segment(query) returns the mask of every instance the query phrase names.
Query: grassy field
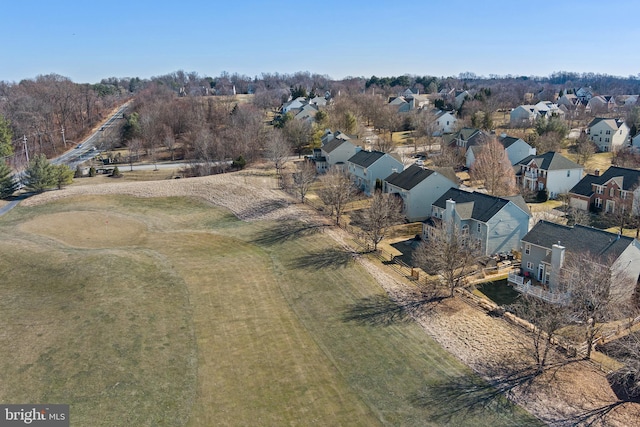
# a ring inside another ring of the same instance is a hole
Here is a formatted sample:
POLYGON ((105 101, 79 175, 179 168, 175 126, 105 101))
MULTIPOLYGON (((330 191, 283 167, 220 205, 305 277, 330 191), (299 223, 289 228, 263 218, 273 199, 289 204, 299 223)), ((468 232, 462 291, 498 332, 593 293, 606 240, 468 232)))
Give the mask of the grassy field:
POLYGON ((70 403, 73 426, 211 425, 496 425, 539 425, 528 414, 503 401, 477 411, 458 410, 466 395, 462 390, 456 404, 439 396, 423 399, 433 388, 474 374, 430 339, 416 324, 368 325, 345 320, 345 316, 369 298, 383 294, 371 277, 322 233, 284 234, 296 229, 296 224, 246 223, 207 203, 185 198, 138 199, 130 197, 81 196, 30 208, 18 207, 0 219, 0 272, 0 320, 3 326, 0 336, 0 402, 70 403))

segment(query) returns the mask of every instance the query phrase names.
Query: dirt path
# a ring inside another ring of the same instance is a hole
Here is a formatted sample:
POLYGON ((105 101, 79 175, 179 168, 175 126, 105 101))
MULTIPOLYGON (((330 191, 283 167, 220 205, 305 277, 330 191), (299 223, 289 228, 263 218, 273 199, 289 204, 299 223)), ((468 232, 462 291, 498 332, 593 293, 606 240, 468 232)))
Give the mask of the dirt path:
MULTIPOLYGON (((30 206, 74 195, 91 194, 123 194, 141 197, 192 196, 202 198, 213 204, 228 208, 239 218, 246 221, 264 220, 301 219, 327 224, 327 220, 309 207, 297 204, 290 197, 279 190, 273 177, 267 169, 257 168, 236 173, 178 180, 147 182, 131 182, 75 186, 62 190, 40 194, 23 201, 22 206, 30 206)), ((525 333, 500 318, 493 317, 457 298, 443 300, 434 308, 424 312, 417 320, 437 342, 478 373, 488 379, 498 382, 504 373, 505 361, 511 365, 523 359, 523 347, 530 345, 530 340, 525 333)), ((521 386, 510 391, 509 397, 549 424, 560 426, 579 425, 576 418, 591 410, 613 404, 617 401, 603 374, 588 362, 575 362, 556 369, 541 376, 528 391, 521 386)), ((393 298, 398 299, 413 285, 407 280, 374 260, 360 255, 358 260, 393 298)), ((605 418, 591 425, 626 426, 637 425, 640 415, 640 404, 626 404, 618 407, 605 418)), ((326 233, 345 249, 352 250, 348 233, 335 227, 327 227, 326 233)))

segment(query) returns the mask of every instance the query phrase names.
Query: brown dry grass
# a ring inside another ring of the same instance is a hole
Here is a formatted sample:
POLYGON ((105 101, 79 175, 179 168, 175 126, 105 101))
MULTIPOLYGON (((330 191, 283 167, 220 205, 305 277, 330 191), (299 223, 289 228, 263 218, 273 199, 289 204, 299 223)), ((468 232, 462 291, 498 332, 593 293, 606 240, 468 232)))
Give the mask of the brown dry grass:
MULTIPOLYGON (((295 218, 313 215, 312 211, 291 205, 290 200, 277 189, 268 172, 260 169, 233 174, 158 183, 121 183, 91 187, 74 187, 58 192, 45 193, 22 203, 26 205, 35 206, 52 200, 79 194, 127 194, 143 197, 166 196, 176 194, 197 196, 216 204, 229 208, 240 218, 246 220, 295 218)), ((501 319, 488 316, 485 312, 468 305, 457 298, 443 301, 437 309, 425 313, 419 324, 442 346, 482 375, 494 378, 498 367, 506 361, 522 360, 522 348, 529 340, 524 333, 501 319)), ((589 362, 568 364, 547 374, 536 382, 535 388, 526 393, 522 390, 514 390, 509 396, 540 418, 548 420, 561 419, 586 411, 598 405, 610 404, 616 401, 603 374, 589 362)), ((404 279, 385 269, 376 261, 360 258, 361 265, 392 295, 398 295, 411 284, 404 279)), ((627 426, 640 416, 639 405, 628 404, 618 408, 608 417, 605 425, 627 426)), ((332 229, 328 234, 342 245, 349 246, 350 237, 339 230, 332 229)))

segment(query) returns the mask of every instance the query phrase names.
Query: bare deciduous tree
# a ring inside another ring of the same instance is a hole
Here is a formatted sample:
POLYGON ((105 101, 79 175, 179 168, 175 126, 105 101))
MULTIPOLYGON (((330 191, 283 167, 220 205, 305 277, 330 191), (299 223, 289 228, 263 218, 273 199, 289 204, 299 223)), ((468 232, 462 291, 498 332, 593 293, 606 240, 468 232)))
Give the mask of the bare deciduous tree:
POLYGON ((535 329, 531 334, 532 341, 531 356, 535 363, 537 373, 542 373, 548 364, 549 354, 552 350, 554 345, 553 341, 558 330, 569 323, 569 318, 567 309, 562 306, 552 306, 540 299, 523 293, 519 298, 518 302, 509 308, 512 311, 519 317, 524 319, 535 325, 535 329))
POLYGON ((625 302, 620 295, 612 290, 612 285, 623 287, 628 279, 622 269, 613 266, 613 260, 597 256, 587 252, 583 253, 574 253, 567 255, 560 273, 560 282, 564 290, 570 296, 568 306, 572 317, 580 322, 585 327, 586 357, 590 358, 595 339, 600 333, 605 323, 624 313, 625 302))
POLYGON ((589 140, 584 132, 581 132, 580 137, 576 140, 575 147, 576 157, 577 155, 576 162, 583 166, 592 158, 596 151, 596 146, 593 142, 589 140))
POLYGON ((298 156, 298 158, 301 158, 303 152, 310 144, 313 131, 313 128, 310 122, 294 119, 286 122, 283 127, 282 130, 283 135, 298 156))
POLYGON ((316 177, 316 167, 311 161, 305 161, 301 163, 298 163, 298 167, 297 171, 293 172, 291 179, 291 184, 300 198, 303 204, 307 194, 316 177))
POLYGON ((322 186, 318 194, 323 203, 331 208, 331 215, 335 215, 337 225, 340 225, 340 219, 346 206, 353 198, 357 192, 357 190, 347 173, 338 168, 334 168, 320 178, 322 186))
POLYGON ((274 130, 268 134, 265 149, 265 155, 268 160, 273 163, 273 164, 279 177, 288 157, 291 155, 291 148, 288 142, 283 137, 280 131, 274 130))
POLYGON ((450 293, 450 297, 454 296, 455 289, 461 285, 464 277, 472 268, 481 254, 477 242, 472 239, 469 234, 464 232, 456 224, 443 221, 432 227, 427 237, 414 252, 413 259, 415 264, 430 274, 439 274, 450 293))
POLYGON ((374 150, 386 153, 391 153, 395 151, 396 147, 395 143, 393 142, 391 138, 387 139, 382 136, 378 136, 373 142, 372 146, 374 150))
POLYGON ((495 196, 510 196, 517 193, 515 181, 515 174, 505 150, 501 143, 496 138, 492 138, 473 149, 477 152, 476 159, 471 168, 470 174, 472 179, 478 181, 483 181, 488 193, 495 196))
POLYGON ((378 245, 385 237, 390 227, 401 222, 403 218, 402 209, 402 201, 397 195, 393 194, 376 191, 371 200, 371 205, 360 213, 358 220, 365 234, 373 245, 375 251, 378 245))

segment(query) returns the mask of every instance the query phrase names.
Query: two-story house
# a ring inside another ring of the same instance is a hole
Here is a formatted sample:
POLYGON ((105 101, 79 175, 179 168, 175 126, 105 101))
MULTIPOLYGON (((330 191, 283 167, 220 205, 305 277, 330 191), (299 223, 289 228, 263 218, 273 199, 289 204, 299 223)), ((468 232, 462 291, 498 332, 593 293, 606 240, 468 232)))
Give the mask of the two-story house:
POLYGON ((574 208, 584 210, 602 210, 608 213, 616 212, 620 209, 630 209, 636 213, 640 202, 640 170, 612 166, 602 174, 597 170, 594 174, 588 174, 577 183, 569 192, 569 205, 574 208))
POLYGON ((441 220, 448 224, 453 223, 462 233, 467 233, 478 242, 484 255, 490 255, 498 253, 506 253, 519 248, 521 239, 527 233, 531 213, 521 195, 510 197, 498 197, 476 192, 469 192, 454 188, 451 188, 433 203, 432 208, 431 218, 423 223, 423 235, 426 240, 430 233, 430 227, 441 220))
POLYGON ((361 150, 347 160, 348 170, 353 179, 355 185, 367 195, 371 195, 375 191, 377 181, 381 187, 384 179, 394 172, 401 172, 404 168, 403 163, 390 154, 378 151, 367 151, 361 150))
POLYGON ((385 192, 396 194, 403 199, 403 211, 408 221, 412 222, 417 221, 421 221, 427 218, 431 215, 432 204, 447 191, 453 187, 457 188, 459 185, 459 181, 454 171, 451 167, 445 168, 423 168, 417 165, 412 165, 403 171, 398 173, 393 173, 385 179, 385 192))
POLYGON ((560 194, 568 192, 572 188, 579 182, 582 177, 584 167, 555 152, 548 152, 540 155, 531 155, 518 162, 516 166, 520 168, 516 175, 517 184, 532 191, 547 190, 550 198, 555 198, 560 194))
POLYGON ((351 139, 335 138, 325 144, 320 148, 322 157, 324 157, 329 169, 333 166, 342 167, 346 167, 347 161, 363 148, 354 144, 351 139))
POLYGON ((604 152, 613 151, 624 146, 628 143, 630 129, 621 119, 599 118, 594 118, 588 126, 588 136, 591 141, 598 146, 599 151, 604 152))
MULTIPOLYGON (((525 280, 533 279, 549 290, 550 294, 561 295, 564 291, 561 287, 561 270, 564 265, 566 257, 572 254, 590 253, 615 271, 624 273, 625 277, 631 280, 616 280, 612 285, 611 292, 627 299, 633 295, 640 275, 640 243, 635 239, 591 227, 576 225, 572 227, 545 221, 539 221, 521 240, 520 248, 522 259, 522 271, 525 280)), ((515 284, 522 284, 523 277, 515 274, 510 274, 508 281, 515 284)))
MULTIPOLYGON (((523 159, 528 156, 536 154, 536 149, 532 147, 522 139, 508 136, 506 134, 502 134, 498 139, 504 148, 507 155, 512 166, 516 164, 523 159)), ((486 138, 474 138, 469 146, 465 155, 466 163, 466 167, 471 168, 482 146, 482 142, 488 141, 486 138)))
POLYGON ((457 121, 455 116, 455 112, 446 111, 442 110, 438 110, 434 112, 435 120, 435 131, 436 135, 439 135, 451 133, 454 131, 457 121))

